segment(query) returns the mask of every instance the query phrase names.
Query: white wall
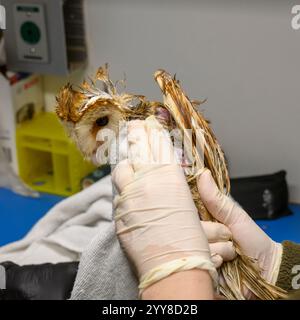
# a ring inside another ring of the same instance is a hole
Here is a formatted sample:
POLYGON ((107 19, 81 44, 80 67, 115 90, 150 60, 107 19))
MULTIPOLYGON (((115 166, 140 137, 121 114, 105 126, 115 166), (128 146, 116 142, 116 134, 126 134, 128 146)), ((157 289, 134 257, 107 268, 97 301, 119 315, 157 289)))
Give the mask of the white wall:
MULTIPOLYGON (((90 74, 100 65, 106 62, 110 62, 113 78, 121 78, 126 71, 129 90, 146 95, 151 98, 160 98, 159 90, 153 80, 152 75, 157 68, 164 68, 177 75, 192 98, 209 98, 203 108, 205 115, 211 120, 216 133, 228 157, 232 176, 250 175, 269 173, 282 169, 287 169, 292 201, 300 202, 300 136, 299 132, 300 120, 300 31, 291 30, 291 9, 294 2, 270 0, 241 1, 229 0, 225 1, 169 0, 86 0, 86 16, 89 45, 90 64, 88 70, 90 74)), ((47 102, 49 109, 53 104, 53 93, 61 80, 46 77, 45 86, 48 91, 47 102)))

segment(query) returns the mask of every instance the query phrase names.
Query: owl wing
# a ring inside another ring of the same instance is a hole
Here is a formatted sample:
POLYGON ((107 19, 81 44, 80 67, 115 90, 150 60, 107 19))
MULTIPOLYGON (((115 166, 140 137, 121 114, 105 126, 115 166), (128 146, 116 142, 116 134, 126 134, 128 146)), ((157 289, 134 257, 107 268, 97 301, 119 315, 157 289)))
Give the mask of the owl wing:
POLYGON ((191 147, 188 149, 188 153, 191 158, 190 163, 194 163, 196 170, 201 170, 204 165, 210 170, 220 190, 223 192, 224 188, 228 193, 230 188, 230 182, 225 159, 224 154, 217 140, 208 123, 200 112, 195 107, 194 103, 185 94, 178 81, 164 70, 159 70, 155 72, 154 77, 160 88, 163 94, 164 102, 165 107, 169 110, 177 125, 184 132, 189 132, 184 129, 192 129, 185 137, 191 147))

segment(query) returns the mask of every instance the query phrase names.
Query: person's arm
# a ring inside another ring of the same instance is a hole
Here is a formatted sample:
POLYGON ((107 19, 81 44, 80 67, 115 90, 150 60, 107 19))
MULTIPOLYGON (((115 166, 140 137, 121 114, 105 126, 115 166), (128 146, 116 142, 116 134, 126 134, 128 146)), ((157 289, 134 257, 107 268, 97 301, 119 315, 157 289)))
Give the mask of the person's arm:
MULTIPOLYGON (((207 169, 198 179, 198 187, 199 193, 203 202, 213 216, 219 221, 228 227, 232 234, 233 239, 239 246, 243 253, 255 259, 262 271, 261 273, 265 280, 291 293, 295 290, 299 289, 300 283, 300 279, 299 275, 300 269, 300 245, 289 241, 285 241, 281 244, 274 241, 269 237, 265 233, 233 199, 219 192, 219 191, 210 173, 207 169)), ((224 247, 225 243, 220 242, 220 246, 224 247)), ((298 297, 300 300, 300 292, 298 292, 298 297)), ((222 256, 222 252, 218 253, 222 256)))
POLYGON ((251 218, 233 199, 220 192, 215 183, 209 170, 205 170, 199 178, 198 181, 198 188, 200 196, 204 204, 211 214, 220 222, 226 225, 230 230, 234 240, 244 254, 258 262, 258 266, 260 267, 262 277, 269 283, 275 284, 278 276, 282 253, 282 245, 272 240, 251 218))
POLYGON ((209 300, 213 299, 214 293, 210 275, 207 271, 194 269, 195 270, 184 271, 172 274, 147 288, 146 288, 142 294, 142 299, 147 300, 209 300))
POLYGON ((112 179, 118 193, 114 200, 116 228, 120 243, 125 252, 133 264, 139 280, 140 295, 144 299, 213 299, 213 281, 217 283, 217 273, 211 258, 208 242, 202 227, 197 210, 194 203, 181 166, 173 161, 164 165, 161 157, 167 154, 172 154, 173 149, 171 139, 163 134, 163 128, 155 119, 143 121, 131 121, 129 127, 129 151, 135 160, 132 164, 127 160, 121 161, 112 172, 112 179), (149 132, 152 128, 157 130, 155 139, 149 137, 149 132))

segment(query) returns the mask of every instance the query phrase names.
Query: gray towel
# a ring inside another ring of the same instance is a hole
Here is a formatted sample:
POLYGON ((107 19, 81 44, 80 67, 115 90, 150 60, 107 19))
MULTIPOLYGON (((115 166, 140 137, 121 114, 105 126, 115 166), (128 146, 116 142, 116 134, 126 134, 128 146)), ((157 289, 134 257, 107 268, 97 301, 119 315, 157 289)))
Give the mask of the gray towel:
MULTIPOLYGON (((99 299, 108 300, 136 300, 138 297, 138 282, 126 257, 121 247, 116 234, 113 216, 113 209, 106 214, 102 216, 101 225, 99 225, 99 232, 91 242, 83 254, 80 261, 79 268, 71 296, 71 300, 95 300, 99 299)), ((110 190, 113 190, 112 185, 110 190)))
POLYGON ((138 295, 137 280, 130 267, 128 261, 120 247, 119 242, 116 236, 114 224, 110 216, 108 219, 102 221, 101 229, 99 227, 99 233, 92 241, 84 252, 81 258, 78 272, 72 294, 70 299, 131 299, 129 300, 137 299, 138 295))
POLYGON ((35 225, 23 239, 7 245, 0 248, 0 261, 12 261, 21 265, 51 262, 52 263, 80 260, 79 267, 72 294, 70 299, 138 299, 138 285, 137 280, 132 271, 129 263, 120 246, 115 230, 112 208, 112 188, 111 177, 107 176, 86 189, 62 201, 55 206, 41 219, 35 225))

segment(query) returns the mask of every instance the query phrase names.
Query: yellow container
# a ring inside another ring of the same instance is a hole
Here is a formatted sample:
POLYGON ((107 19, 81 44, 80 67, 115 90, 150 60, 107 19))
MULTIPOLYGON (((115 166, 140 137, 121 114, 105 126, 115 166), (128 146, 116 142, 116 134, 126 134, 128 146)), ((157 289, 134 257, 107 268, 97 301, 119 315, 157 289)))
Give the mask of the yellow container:
POLYGON ((19 125, 16 132, 19 173, 20 176, 29 186, 38 191, 56 194, 66 196, 76 193, 80 190, 80 180, 95 169, 93 165, 84 160, 82 156, 70 139, 69 139, 54 113, 43 112, 38 115, 33 119, 25 122, 19 125))

